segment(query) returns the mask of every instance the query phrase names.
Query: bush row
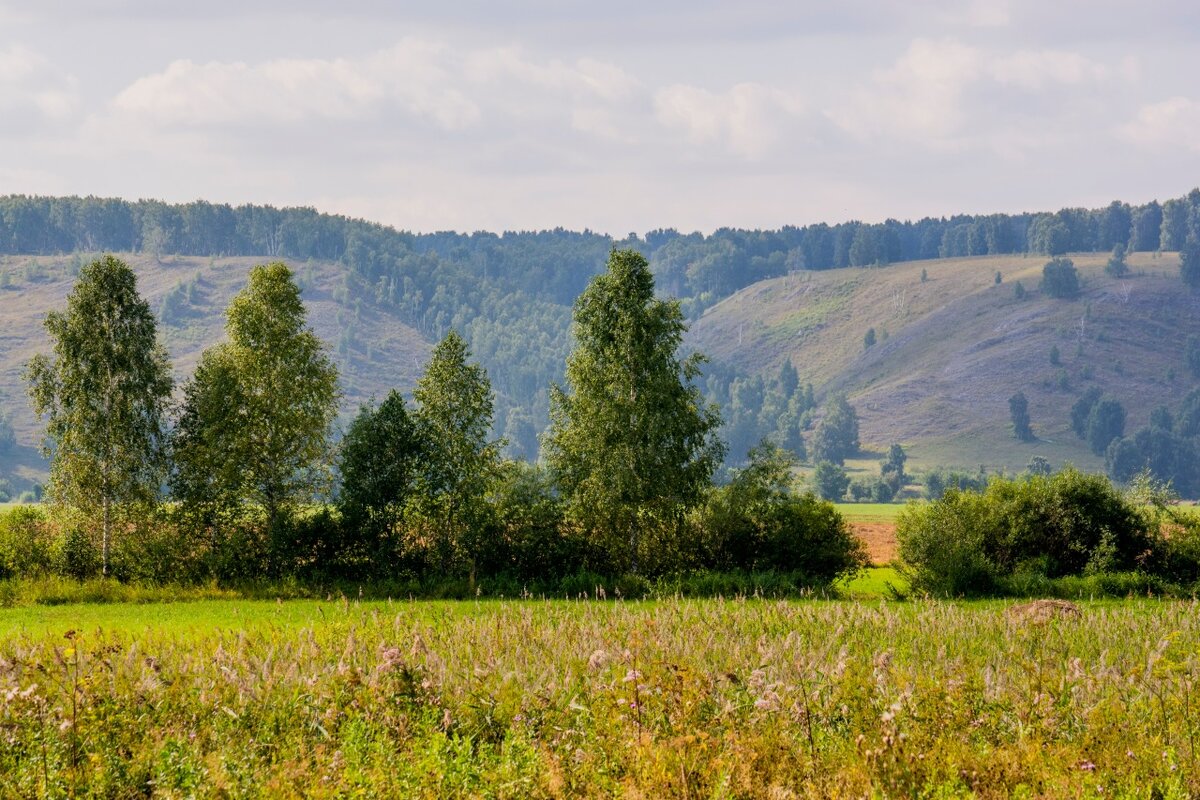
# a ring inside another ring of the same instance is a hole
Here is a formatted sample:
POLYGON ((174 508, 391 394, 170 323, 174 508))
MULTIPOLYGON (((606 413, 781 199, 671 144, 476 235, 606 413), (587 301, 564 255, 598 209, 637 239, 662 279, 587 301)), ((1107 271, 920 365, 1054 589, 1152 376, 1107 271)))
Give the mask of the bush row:
MULTIPOLYGON (((171 505, 150 514, 133 514, 114 533, 109 574, 119 581, 136 583, 247 586, 291 580, 303 587, 348 587, 367 583, 390 595, 448 596, 594 593, 598 585, 634 597, 675 586, 681 593, 710 593, 786 595, 824 586, 865 566, 866 554, 833 504, 789 490, 777 472, 745 469, 727 486, 712 489, 702 505, 668 519, 639 519, 647 554, 637 575, 621 578, 620 558, 568 518, 565 506, 540 470, 513 462, 490 496, 485 519, 464 535, 447 538, 436 520, 410 508, 388 527, 352 525, 334 507, 312 506, 271 527, 262 514, 244 512, 233 518, 200 520, 171 505)), ((99 546, 92 529, 37 506, 19 506, 0 515, 0 579, 58 576, 87 581, 100 573, 99 546)))
POLYGON ((1070 468, 1050 476, 1030 475, 1015 479, 993 477, 981 491, 948 489, 941 499, 925 504, 909 504, 896 521, 899 551, 914 590, 942 596, 1061 594, 1066 587, 1082 588, 1077 579, 1091 579, 1089 585, 1107 594, 1126 590, 1177 591, 1188 593, 1200 585, 1200 519, 1174 508, 1167 493, 1143 479, 1123 495, 1103 476, 1085 474, 1070 468))

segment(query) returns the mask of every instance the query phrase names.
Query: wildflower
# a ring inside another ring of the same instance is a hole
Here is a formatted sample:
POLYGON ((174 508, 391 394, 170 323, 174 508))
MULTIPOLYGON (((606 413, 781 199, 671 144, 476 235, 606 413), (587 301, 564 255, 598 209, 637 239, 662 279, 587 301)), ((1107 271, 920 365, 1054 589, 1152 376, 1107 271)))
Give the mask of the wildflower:
POLYGON ((596 649, 591 655, 588 660, 588 668, 593 671, 601 669, 609 660, 609 655, 604 649, 596 649))

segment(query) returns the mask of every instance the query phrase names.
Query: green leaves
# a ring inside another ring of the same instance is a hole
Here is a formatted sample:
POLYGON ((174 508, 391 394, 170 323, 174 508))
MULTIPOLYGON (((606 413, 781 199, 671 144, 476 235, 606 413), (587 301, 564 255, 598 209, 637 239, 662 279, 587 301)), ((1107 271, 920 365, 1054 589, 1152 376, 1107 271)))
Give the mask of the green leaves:
POLYGON ((699 500, 725 450, 714 434, 721 421, 715 407, 706 406, 690 381, 699 375, 702 358, 697 355, 682 360, 676 355, 686 328, 677 302, 656 300, 652 275, 644 258, 633 250, 611 253, 606 273, 595 278, 575 304, 575 349, 568 361, 566 376, 570 392, 554 386, 551 396, 551 427, 545 442, 546 455, 575 520, 606 543, 616 562, 634 570, 647 554, 641 552, 642 528, 670 521, 699 500))
POLYGON ((173 493, 189 508, 214 513, 261 508, 272 525, 298 503, 308 500, 328 486, 330 456, 327 432, 336 412, 339 394, 336 370, 320 341, 306 325, 305 310, 291 272, 285 264, 275 263, 253 268, 248 286, 232 301, 227 313, 228 341, 206 350, 186 391, 176 437, 176 472, 172 480, 173 493))
POLYGON ((413 395, 419 406, 417 414, 424 441, 428 444, 426 461, 421 474, 418 498, 424 516, 433 523, 435 548, 443 570, 449 569, 460 551, 474 551, 465 538, 481 534, 489 511, 485 496, 498 474, 502 442, 489 440, 493 417, 493 395, 486 371, 476 363, 467 363, 470 356, 466 342, 452 330, 435 348, 422 378, 418 382, 413 395))
POLYGON ((126 514, 156 498, 166 467, 165 411, 173 385, 166 353, 157 340, 157 325, 149 306, 138 294, 134 272, 120 260, 108 255, 84 267, 68 299, 66 311, 48 313, 45 325, 53 344, 53 359, 41 354, 30 360, 25 373, 34 410, 47 418, 46 453, 52 457, 50 491, 52 500, 81 512, 90 520, 103 517, 103 568, 107 571, 109 535, 112 513, 126 514))

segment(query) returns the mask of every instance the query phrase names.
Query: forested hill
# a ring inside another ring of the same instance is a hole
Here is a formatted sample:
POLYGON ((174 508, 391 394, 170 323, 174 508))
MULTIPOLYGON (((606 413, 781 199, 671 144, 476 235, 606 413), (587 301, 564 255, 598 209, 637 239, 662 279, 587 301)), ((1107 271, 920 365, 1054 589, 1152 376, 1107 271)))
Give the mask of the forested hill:
MULTIPOLYGON (((911 222, 817 224, 773 230, 720 229, 709 235, 662 229, 620 240, 592 232, 414 233, 310 209, 106 199, 11 196, 0 198, 0 305, 6 325, 0 343, 0 401, 14 420, 19 447, 33 448, 36 430, 18 378, 20 361, 45 346, 38 322, 45 312, 62 303, 74 272, 94 253, 123 253, 133 261, 166 329, 167 340, 185 370, 198 349, 220 337, 220 313, 253 262, 279 258, 294 265, 319 316, 318 329, 335 348, 349 382, 346 401, 353 404, 394 384, 408 389, 427 347, 453 327, 461 331, 486 367, 497 392, 497 432, 508 437, 513 455, 533 456, 546 417, 548 384, 560 379, 567 350, 571 305, 614 247, 635 247, 649 258, 661 294, 678 297, 693 323, 719 302, 760 281, 799 273, 927 259, 1107 251, 1119 243, 1134 251, 1178 250, 1190 234, 1200 234, 1200 189, 1182 198, 1138 206, 1115 202, 1101 209, 924 219, 911 222)), ((770 414, 796 422, 813 399, 804 384, 813 381, 818 399, 823 391, 821 375, 791 356, 798 376, 778 374, 787 355, 781 349, 771 364, 723 350, 710 366, 707 389, 716 400, 728 405, 748 378, 764 379, 763 404, 773 384, 789 389, 770 414), (757 375, 748 375, 745 364, 756 364, 757 375)), ((742 392, 745 402, 755 402, 755 392, 742 392)))

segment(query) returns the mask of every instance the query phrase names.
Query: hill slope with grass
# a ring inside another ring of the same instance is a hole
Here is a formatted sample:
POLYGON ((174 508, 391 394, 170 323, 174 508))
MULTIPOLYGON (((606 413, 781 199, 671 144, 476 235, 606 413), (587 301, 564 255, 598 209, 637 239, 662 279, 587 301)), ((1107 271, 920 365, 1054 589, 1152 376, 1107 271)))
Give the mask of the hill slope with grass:
POLYGON ((1070 429, 1070 406, 1087 387, 1097 385, 1123 402, 1127 413, 1126 433, 1146 424, 1151 411, 1160 404, 1174 408, 1195 383, 1186 366, 1187 336, 1200 334, 1200 297, 1187 291, 1179 279, 1177 254, 1136 253, 1128 259, 1133 274, 1119 280, 1104 274, 1106 254, 1071 254, 1083 285, 1077 299, 1053 299, 1037 290, 1046 257, 1017 255, 913 262, 878 268, 852 268, 793 274, 753 284, 712 307, 692 326, 689 342, 716 362, 766 376, 777 374, 784 360, 790 359, 803 382, 813 382, 821 399, 845 391, 860 415, 861 440, 868 458, 877 458, 893 441, 905 445, 912 468, 944 464, 1020 470, 1037 454, 1058 466, 1069 461, 1083 469, 1100 470, 1104 465, 1070 429), (1024 444, 1012 437, 1007 399, 1019 390, 1027 396, 1036 441, 1024 444), (864 336, 873 327, 877 343, 865 348, 864 336), (1015 296, 1018 281, 1027 292, 1023 300, 1015 296), (1059 365, 1051 363, 1051 348, 1057 348, 1059 365))
MULTIPOLYGON (((344 411, 349 412, 374 395, 381 399, 392 387, 412 388, 431 349, 430 341, 366 295, 360 298, 342 296, 345 268, 338 264, 309 262, 290 264, 302 286, 311 327, 329 345, 341 376, 344 411)), ((17 440, 16 448, 0 456, 0 476, 8 475, 18 491, 45 477, 46 465, 38 449, 41 428, 26 399, 23 366, 35 354, 51 349, 42 324, 47 311, 63 309, 79 263, 74 257, 0 256, 0 272, 7 276, 0 292, 0 405, 9 410, 17 440)), ((118 254, 137 272, 140 291, 160 317, 160 333, 168 350, 179 385, 191 373, 203 349, 224 339, 224 310, 234 295, 245 285, 251 266, 272 259, 247 257, 219 258, 170 256, 160 259, 144 254, 118 254), (164 299, 174 296, 165 310, 164 299)))

